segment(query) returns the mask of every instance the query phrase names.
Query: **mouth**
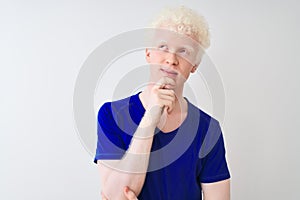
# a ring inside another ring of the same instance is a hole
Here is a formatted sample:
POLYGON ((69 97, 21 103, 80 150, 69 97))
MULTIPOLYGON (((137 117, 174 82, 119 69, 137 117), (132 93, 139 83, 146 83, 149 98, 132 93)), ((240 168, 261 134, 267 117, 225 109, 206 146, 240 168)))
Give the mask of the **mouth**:
POLYGON ((168 76, 175 77, 179 74, 178 73, 172 70, 168 70, 161 68, 160 70, 165 74, 168 76))

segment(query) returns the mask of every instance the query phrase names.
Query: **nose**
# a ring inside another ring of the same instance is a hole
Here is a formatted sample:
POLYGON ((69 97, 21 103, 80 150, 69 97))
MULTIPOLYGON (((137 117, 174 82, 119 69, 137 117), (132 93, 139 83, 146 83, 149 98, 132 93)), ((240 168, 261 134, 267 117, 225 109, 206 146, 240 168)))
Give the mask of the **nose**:
POLYGON ((170 66, 176 66, 178 65, 178 61, 177 57, 175 53, 167 52, 166 55, 165 63, 170 66))

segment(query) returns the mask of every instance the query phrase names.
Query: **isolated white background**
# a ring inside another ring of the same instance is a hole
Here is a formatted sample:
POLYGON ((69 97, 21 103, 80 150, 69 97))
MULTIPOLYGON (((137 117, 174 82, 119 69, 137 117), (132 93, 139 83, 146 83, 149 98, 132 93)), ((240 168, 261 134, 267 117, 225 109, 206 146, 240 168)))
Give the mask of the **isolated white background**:
POLYGON ((212 36, 212 44, 207 53, 217 67, 222 77, 226 95, 226 115, 223 127, 227 150, 227 157, 232 177, 232 200, 269 199, 299 199, 300 166, 298 157, 300 113, 300 82, 299 78, 300 70, 299 46, 300 25, 299 3, 295 0, 218 1, 214 0, 204 1, 105 1, 49 1, 6 1, 0 0, 0 111, 1 115, 0 132, 1 163, 0 168, 0 199, 14 200, 21 199, 100 199, 100 187, 98 171, 93 159, 83 147, 77 134, 73 120, 72 101, 75 81, 81 66, 90 53, 103 42, 117 34, 146 26, 153 15, 166 5, 178 5, 183 4, 196 10, 205 16, 210 25, 212 36))

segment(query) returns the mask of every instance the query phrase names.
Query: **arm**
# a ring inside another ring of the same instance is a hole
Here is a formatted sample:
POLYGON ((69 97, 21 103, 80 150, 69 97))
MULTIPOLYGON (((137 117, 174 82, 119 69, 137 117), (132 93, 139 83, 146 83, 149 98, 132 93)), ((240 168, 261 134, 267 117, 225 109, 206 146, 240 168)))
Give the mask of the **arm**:
POLYGON ((162 114, 162 111, 167 112, 166 110, 171 111, 174 105, 175 99, 175 94, 173 90, 163 88, 165 84, 173 85, 174 80, 169 80, 163 79, 159 84, 154 86, 151 89, 145 114, 142 119, 131 140, 129 147, 121 160, 98 160, 102 190, 102 193, 110 200, 118 199, 119 200, 126 199, 123 192, 123 188, 126 186, 130 187, 133 192, 138 195, 142 189, 147 171, 150 154, 153 138, 155 128, 159 121, 162 114))
POLYGON ((136 131, 129 147, 127 151, 121 160, 98 160, 98 165, 99 167, 102 191, 108 198, 112 200, 117 199, 126 199, 123 193, 122 193, 124 186, 128 186, 137 194, 139 194, 142 188, 144 182, 149 160, 149 154, 152 144, 154 131, 156 126, 152 125, 145 126, 149 121, 147 113, 142 119, 136 131), (137 137, 145 137, 146 134, 150 135, 145 139, 140 139, 137 137), (119 171, 118 169, 122 169, 124 171, 119 171), (140 173, 131 173, 136 171, 140 173), (145 153, 142 156, 141 153, 145 153), (136 155, 140 153, 140 156, 136 155), (146 127, 142 128, 144 126, 146 127))
POLYGON ((204 200, 230 200, 230 179, 227 179, 225 180, 212 183, 201 183, 201 185, 203 192, 204 200))
MULTIPOLYGON (((125 200, 138 200, 135 194, 130 188, 126 187, 125 187, 123 192, 124 192, 125 197, 128 198, 125 200)), ((108 200, 106 196, 102 193, 101 194, 102 200, 108 200)))
MULTIPOLYGON (((204 200, 230 200, 230 179, 227 179, 225 180, 212 183, 201 183, 201 186, 203 190, 204 196, 204 200)), ((129 188, 127 187, 124 188, 124 193, 127 199, 128 200, 137 200, 135 193, 129 188)), ((104 200, 108 200, 107 197, 105 197, 102 193, 102 199, 104 200)))

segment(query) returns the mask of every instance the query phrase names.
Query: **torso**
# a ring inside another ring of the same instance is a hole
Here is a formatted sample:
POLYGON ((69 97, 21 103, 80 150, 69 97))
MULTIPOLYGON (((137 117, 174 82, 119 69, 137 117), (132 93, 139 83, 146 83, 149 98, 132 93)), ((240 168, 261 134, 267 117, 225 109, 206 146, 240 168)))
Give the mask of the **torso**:
POLYGON ((186 118, 187 116, 187 112, 183 112, 185 113, 172 114, 168 115, 163 115, 161 120, 157 127, 158 128, 164 133, 168 133, 175 130, 180 127, 183 122, 186 118))

